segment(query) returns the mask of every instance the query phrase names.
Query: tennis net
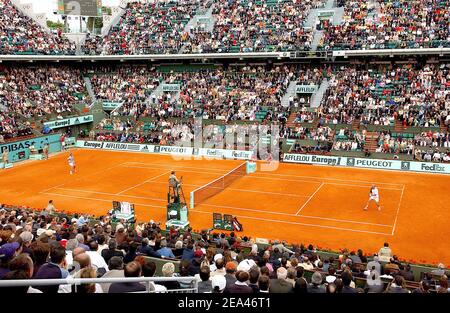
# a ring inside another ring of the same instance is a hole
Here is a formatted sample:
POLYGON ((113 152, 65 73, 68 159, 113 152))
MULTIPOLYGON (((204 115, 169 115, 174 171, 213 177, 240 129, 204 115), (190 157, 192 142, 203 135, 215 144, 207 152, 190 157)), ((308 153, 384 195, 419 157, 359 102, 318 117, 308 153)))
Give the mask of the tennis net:
POLYGON ((246 175, 247 173, 247 161, 222 176, 207 184, 203 186, 196 189, 190 193, 190 207, 193 208, 200 203, 215 195, 219 193, 238 179, 246 175))

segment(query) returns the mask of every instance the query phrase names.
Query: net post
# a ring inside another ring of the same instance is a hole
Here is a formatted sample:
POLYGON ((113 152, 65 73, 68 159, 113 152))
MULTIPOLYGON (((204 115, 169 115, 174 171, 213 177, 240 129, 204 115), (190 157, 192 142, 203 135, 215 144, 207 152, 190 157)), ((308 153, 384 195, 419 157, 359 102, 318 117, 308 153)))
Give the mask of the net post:
POLYGON ((194 207, 194 193, 192 190, 190 193, 190 208, 193 209, 194 207))

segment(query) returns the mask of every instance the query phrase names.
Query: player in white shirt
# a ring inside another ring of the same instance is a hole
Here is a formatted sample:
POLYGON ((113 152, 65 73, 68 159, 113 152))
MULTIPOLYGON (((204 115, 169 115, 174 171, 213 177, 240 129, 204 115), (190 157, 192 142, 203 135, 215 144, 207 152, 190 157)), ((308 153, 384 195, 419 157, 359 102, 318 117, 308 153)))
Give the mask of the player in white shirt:
POLYGON ((381 211, 381 207, 379 204, 379 193, 378 189, 376 185, 372 185, 369 195, 369 199, 365 207, 364 206, 364 210, 368 210, 368 207, 371 201, 375 201, 376 205, 377 205, 378 211, 381 211))
POLYGON ((75 173, 75 162, 74 157, 72 153, 71 152, 68 158, 68 163, 70 167, 70 174, 73 175, 71 174, 75 173))

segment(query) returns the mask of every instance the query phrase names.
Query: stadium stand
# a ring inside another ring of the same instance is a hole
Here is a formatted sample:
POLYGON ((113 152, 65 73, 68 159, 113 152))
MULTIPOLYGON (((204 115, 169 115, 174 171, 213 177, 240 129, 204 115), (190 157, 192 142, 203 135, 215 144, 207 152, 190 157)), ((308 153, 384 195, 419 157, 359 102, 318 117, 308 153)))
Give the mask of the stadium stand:
POLYGON ((13 289, 23 293, 64 293, 73 291, 69 285, 59 282, 56 286, 36 285, 41 279, 97 278, 97 284, 90 283, 73 289, 76 293, 131 292, 232 292, 236 282, 243 275, 252 277, 247 293, 259 293, 258 280, 269 279, 269 293, 365 293, 439 293, 448 292, 448 275, 442 263, 435 269, 413 270, 414 265, 401 261, 390 249, 387 244, 375 255, 367 255, 360 251, 343 251, 337 254, 319 251, 312 245, 296 245, 290 246, 276 240, 267 245, 259 245, 251 238, 221 233, 210 233, 205 230, 195 234, 191 229, 181 232, 172 228, 167 231, 162 230, 159 223, 139 223, 131 226, 120 222, 112 223, 109 215, 97 217, 78 214, 70 215, 63 212, 55 212, 50 206, 42 210, 2 205, 0 211, 0 250, 2 257, 0 264, 0 281, 28 279, 29 287, 13 289), (115 282, 102 283, 102 279, 117 278, 115 282), (136 277, 133 283, 122 284, 130 277, 136 277), (158 277, 175 278, 168 281, 157 281, 158 277), (71 270, 75 261, 80 265, 75 271, 71 270), (280 284, 288 287, 279 289, 280 284), (51 262, 45 262, 49 255, 51 262), (156 281, 148 282, 155 276, 156 281))
POLYGON ((319 49, 339 50, 374 49, 397 49, 450 47, 448 18, 449 10, 447 1, 441 0, 415 0, 406 2, 394 0, 363 1, 359 0, 346 0, 342 3, 345 9, 343 25, 329 25, 326 30, 319 49))
MULTIPOLYGON (((336 155, 351 153, 433 162, 450 162, 450 64, 448 60, 414 58, 397 60, 383 59, 373 62, 323 60, 316 62, 297 64, 280 61, 267 63, 253 61, 195 64, 181 63, 173 65, 151 63, 85 64, 1 64, 0 69, 0 144, 34 134, 33 124, 46 119, 59 119, 79 113, 78 106, 112 103, 117 107, 102 119, 88 135, 91 140, 166 145, 194 141, 194 118, 199 118, 212 129, 207 139, 226 134, 226 126, 237 128, 240 123, 247 123, 254 127, 271 124, 281 126, 274 138, 292 142, 285 152, 336 155), (317 97, 318 91, 297 94, 296 86, 324 87, 323 96, 317 97)), ((30 286, 19 291, 32 293, 83 292, 89 293, 138 292, 194 292, 231 293, 236 290, 236 281, 246 282, 246 292, 297 293, 448 293, 448 272, 442 263, 435 269, 421 267, 401 260, 385 246, 375 255, 352 251, 330 252, 317 250, 314 246, 291 245, 274 240, 268 245, 257 244, 253 238, 238 237, 233 234, 170 230, 165 231, 155 222, 126 225, 112 222, 109 216, 98 217, 75 214, 0 205, 0 282, 11 280, 29 280, 30 286), (98 282, 72 288, 69 281, 48 286, 34 284, 38 279, 98 278, 98 282), (76 271, 71 271, 75 260, 82 266, 76 271), (131 284, 123 284, 131 277, 135 278, 131 284), (105 277, 118 280, 101 282, 105 277)), ((326 8, 324 0, 231 0, 227 1, 182 0, 151 3, 129 2, 124 14, 105 37, 89 35, 80 50, 86 55, 119 55, 201 53, 292 52, 311 50, 316 30, 303 26, 313 10, 326 8), (192 20, 209 15, 210 28, 192 20)), ((318 48, 325 51, 342 50, 400 49, 450 47, 449 5, 445 0, 402 1, 392 0, 337 0, 333 5, 344 8, 343 24, 320 23, 323 34, 318 48)), ((1 55, 74 55, 77 47, 59 32, 51 33, 23 14, 8 0, 0 0, 1 55)))
POLYGON ((10 0, 0 0, 0 27, 1 33, 0 54, 20 54, 73 55, 76 49, 75 43, 70 42, 67 38, 63 37, 61 31, 53 33, 49 30, 45 30, 32 19, 21 12, 12 4, 10 0))

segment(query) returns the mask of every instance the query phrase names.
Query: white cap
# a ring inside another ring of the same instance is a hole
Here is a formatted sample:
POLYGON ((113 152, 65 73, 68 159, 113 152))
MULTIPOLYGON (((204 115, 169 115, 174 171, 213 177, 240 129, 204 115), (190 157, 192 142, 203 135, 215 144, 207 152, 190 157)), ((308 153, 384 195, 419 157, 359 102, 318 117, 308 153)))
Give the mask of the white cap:
POLYGON ((255 261, 250 259, 246 259, 242 261, 241 261, 237 267, 237 271, 243 271, 247 272, 255 265, 256 265, 255 261))
POLYGON ((223 258, 223 255, 221 254, 216 254, 214 257, 214 262, 215 262, 219 259, 223 258))

